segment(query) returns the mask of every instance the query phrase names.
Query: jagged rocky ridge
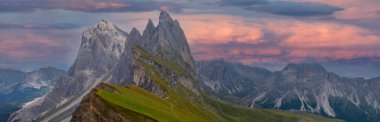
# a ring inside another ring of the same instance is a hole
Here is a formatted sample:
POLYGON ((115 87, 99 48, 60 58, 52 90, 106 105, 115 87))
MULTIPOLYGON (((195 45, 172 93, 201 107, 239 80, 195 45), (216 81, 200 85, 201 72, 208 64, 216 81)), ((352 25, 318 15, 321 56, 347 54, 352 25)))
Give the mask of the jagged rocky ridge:
POLYGON ((29 72, 24 72, 16 70, 10 69, 4 69, 0 68, 0 121, 7 121, 10 114, 16 111, 22 107, 26 103, 49 92, 49 91, 55 83, 58 78, 65 75, 67 73, 64 71, 53 68, 48 67, 46 68, 41 68, 37 70, 29 72))
POLYGON ((92 121, 185 121, 276 121, 319 121, 335 121, 316 117, 318 119, 311 119, 308 117, 291 114, 286 115, 259 110, 255 111, 239 108, 209 99, 200 88, 196 78, 193 61, 185 36, 177 21, 173 21, 169 15, 165 12, 160 12, 159 24, 155 27, 150 19, 142 35, 133 27, 127 38, 125 49, 119 61, 111 73, 104 78, 111 79, 107 82, 120 85, 115 85, 102 83, 92 90, 82 101, 79 106, 73 114, 71 121, 78 122, 91 120, 92 121), (145 100, 141 101, 144 97, 145 100), (129 105, 124 104, 129 103, 129 105))
MULTIPOLYGON (((83 97, 100 82, 110 82, 120 84, 135 84, 157 93, 164 95, 163 91, 158 91, 159 88, 151 86, 150 79, 140 79, 146 77, 146 72, 145 74, 136 69, 136 65, 142 65, 132 61, 132 49, 135 45, 139 45, 149 52, 165 61, 169 59, 183 67, 193 76, 195 75, 193 68, 193 61, 187 41, 178 21, 172 19, 167 12, 160 12, 159 23, 156 28, 150 20, 142 36, 134 27, 129 35, 107 20, 103 20, 94 28, 88 28, 83 32, 81 45, 78 54, 77 58, 69 70, 68 76, 61 77, 52 91, 45 96, 37 100, 32 104, 23 108, 17 112, 13 114, 9 121, 19 121, 42 120, 50 121, 55 120, 61 120, 69 118, 83 97)), ((193 82, 188 82, 188 78, 182 77, 178 78, 174 80, 189 87, 194 87, 193 82)))
POLYGON ((91 27, 84 30, 82 36, 82 40, 78 54, 78 55, 74 63, 69 70, 68 75, 60 78, 55 85, 54 89, 45 96, 24 107, 20 110, 12 115, 9 121, 30 121, 36 119, 37 117, 52 116, 48 111, 57 111, 61 114, 72 112, 85 94, 87 94, 89 90, 96 86, 103 78, 116 64, 120 57, 120 56, 124 49, 127 33, 123 31, 107 20, 102 20, 95 28, 91 27))
POLYGON ((217 60, 215 61, 207 61, 197 62, 196 65, 202 82, 202 86, 210 93, 223 99, 251 108, 256 108, 260 107, 267 108, 277 108, 287 110, 293 109, 294 110, 306 111, 323 115, 342 119, 353 122, 362 121, 379 121, 380 117, 378 110, 380 109, 378 102, 380 99, 379 95, 380 85, 379 87, 380 80, 377 78, 366 80, 362 78, 349 78, 341 77, 333 73, 328 71, 320 65, 315 63, 289 64, 283 70, 275 72, 270 72, 261 68, 246 66, 239 64, 230 63, 223 61, 217 60))

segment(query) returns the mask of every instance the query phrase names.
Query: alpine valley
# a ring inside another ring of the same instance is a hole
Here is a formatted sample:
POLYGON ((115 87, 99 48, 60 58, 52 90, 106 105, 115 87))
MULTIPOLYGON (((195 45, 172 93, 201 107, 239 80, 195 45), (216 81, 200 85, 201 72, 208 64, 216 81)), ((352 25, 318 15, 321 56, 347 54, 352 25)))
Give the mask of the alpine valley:
POLYGON ((24 72, 12 69, 4 69, 0 68, 0 121, 7 121, 7 120, 11 113, 15 112, 23 106, 30 104, 28 102, 34 99, 42 96, 50 91, 54 85, 56 80, 60 77, 66 75, 66 72, 58 69, 47 67, 49 68, 41 68, 37 70, 30 72, 24 72))
MULTIPOLYGON (((264 122, 276 121, 283 122, 333 122, 337 121, 360 122, 380 122, 379 108, 380 92, 380 78, 369 79, 341 77, 327 70, 317 63, 311 63, 289 64, 280 71, 273 72, 266 69, 228 62, 221 60, 202 61, 194 62, 188 42, 178 20, 173 20, 167 12, 161 11, 157 27, 149 18, 145 30, 141 33, 134 27, 130 32, 126 32, 107 20, 101 20, 97 26, 85 29, 82 34, 82 39, 77 57, 74 63, 70 68, 67 75, 61 75, 65 72, 48 69, 41 69, 35 72, 46 72, 49 77, 43 79, 46 83, 54 85, 39 93, 27 92, 36 96, 32 96, 23 102, 36 98, 11 115, 7 121, 26 122, 34 121, 51 122, 65 121, 82 122, 108 122, 157 121, 170 122, 174 121, 195 122, 205 121, 220 122, 229 121, 249 122, 253 121, 264 122)), ((34 78, 33 74, 16 71, 6 71, 15 76, 4 80, 6 82, 16 83, 9 86, 1 86, 0 93, 12 94, 19 91, 12 91, 13 87, 23 89, 24 84, 29 84, 33 88, 45 88, 40 82, 26 82, 28 78, 34 78)), ((0 70, 1 77, 4 70, 0 70)))

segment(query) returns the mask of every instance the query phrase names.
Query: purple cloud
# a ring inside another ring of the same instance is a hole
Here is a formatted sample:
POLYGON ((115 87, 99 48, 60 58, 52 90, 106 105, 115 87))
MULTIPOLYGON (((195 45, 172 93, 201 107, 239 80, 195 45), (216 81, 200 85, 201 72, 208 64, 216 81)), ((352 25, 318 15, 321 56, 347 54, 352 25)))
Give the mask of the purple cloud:
POLYGON ((147 11, 160 10, 164 7, 165 8, 170 7, 172 11, 179 11, 185 7, 181 5, 174 2, 160 1, 120 1, 114 0, 110 1, 90 0, 83 1, 71 0, 50 0, 30 1, 24 2, 26 1, 17 1, 8 0, 0 2, 0 12, 21 12, 25 13, 34 11, 39 9, 40 10, 62 9, 67 10, 98 13, 103 12, 132 12, 147 11))
POLYGON ((56 24, 10 24, 0 23, 0 29, 73 29, 81 27, 81 26, 73 24, 66 23, 56 24))

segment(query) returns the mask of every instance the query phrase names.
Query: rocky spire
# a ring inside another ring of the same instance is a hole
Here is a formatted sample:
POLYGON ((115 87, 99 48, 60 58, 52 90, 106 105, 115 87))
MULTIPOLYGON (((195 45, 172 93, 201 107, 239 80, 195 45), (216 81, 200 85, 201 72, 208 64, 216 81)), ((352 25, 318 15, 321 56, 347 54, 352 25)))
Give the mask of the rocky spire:
POLYGON ((169 14, 165 11, 161 11, 159 18, 159 25, 160 25, 164 27, 171 27, 173 24, 173 20, 169 14))
POLYGON ((159 19, 159 23, 156 29, 156 33, 157 35, 156 39, 158 39, 157 46, 153 49, 154 54, 159 55, 163 58, 173 60, 184 67, 186 69, 192 69, 194 64, 193 61, 188 43, 186 37, 177 20, 173 20, 170 16, 166 11, 161 11, 159 19))
POLYGON ((149 18, 148 23, 143 33, 144 34, 149 34, 154 33, 155 29, 155 27, 151 19, 150 20, 149 18))
POLYGON ((115 29, 116 26, 112 23, 107 20, 103 19, 99 22, 99 23, 96 28, 102 30, 111 30, 115 29))
POLYGON ((158 40, 156 30, 156 28, 153 23, 151 19, 149 19, 148 23, 143 33, 142 39, 142 43, 144 43, 141 45, 147 49, 147 51, 152 52, 154 47, 157 45, 158 40))
POLYGON ((130 36, 127 37, 129 38, 141 37, 141 35, 139 31, 135 28, 132 28, 131 33, 130 31, 130 36))
POLYGON ((183 31, 180 26, 179 22, 177 20, 173 20, 167 12, 162 11, 159 18, 159 23, 156 28, 150 18, 147 24, 142 36, 140 34, 134 27, 129 34, 126 42, 126 46, 123 54, 118 64, 117 68, 111 81, 117 83, 123 82, 127 81, 128 82, 132 81, 132 77, 131 64, 130 65, 132 55, 131 50, 134 45, 139 45, 144 48, 150 53, 156 56, 158 56, 168 61, 175 62, 183 67, 187 71, 194 73, 193 64, 193 59, 191 55, 187 40, 183 31))
POLYGON ((132 60, 132 50, 133 46, 137 45, 141 45, 142 42, 141 39, 142 38, 140 32, 135 28, 133 28, 130 32, 128 36, 126 41, 125 48, 122 55, 115 68, 112 72, 113 78, 112 76, 111 82, 120 84, 121 83, 129 83, 131 82, 133 77, 133 73, 131 64, 132 60))

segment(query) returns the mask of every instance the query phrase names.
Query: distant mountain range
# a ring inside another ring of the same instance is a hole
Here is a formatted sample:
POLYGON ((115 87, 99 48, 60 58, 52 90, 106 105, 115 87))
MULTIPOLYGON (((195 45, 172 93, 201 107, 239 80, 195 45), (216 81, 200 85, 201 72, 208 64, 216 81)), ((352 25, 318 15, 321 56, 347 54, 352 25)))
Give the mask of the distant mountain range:
POLYGON ((9 121, 27 122, 32 121, 72 121, 76 122, 89 121, 93 122, 100 121, 213 121, 219 122, 228 121, 308 121, 313 122, 328 121, 342 121, 333 118, 340 118, 349 121, 372 121, 377 119, 378 101, 379 96, 376 78, 371 80, 343 78, 327 71, 318 64, 290 64, 282 70, 277 72, 272 72, 262 68, 246 66, 241 64, 218 61, 206 61, 194 62, 185 34, 181 28, 179 21, 173 20, 167 12, 161 11, 157 27, 150 19, 142 34, 134 27, 128 34, 107 20, 102 20, 97 26, 85 29, 82 34, 82 39, 78 55, 74 63, 70 68, 67 75, 59 77, 50 92, 26 105, 21 109, 11 115, 9 121))
POLYGON ((24 72, 12 69, 4 69, 0 68, 0 121, 6 121, 11 113, 15 112, 19 109, 26 103, 49 92, 49 91, 55 83, 56 80, 60 77, 66 75, 66 72, 64 71, 53 68, 41 68, 35 71, 29 72, 24 72))
POLYGON ((241 64, 225 62, 225 61, 216 60, 212 61, 197 62, 197 67, 204 89, 218 98, 225 100, 251 108, 271 108, 287 110, 294 110, 305 111, 354 122, 375 122, 380 121, 379 107, 380 95, 380 78, 375 78, 366 80, 362 78, 351 78, 341 77, 331 72, 326 71, 324 67, 316 63, 312 63, 288 64, 285 68, 280 71, 272 72, 261 68, 246 66, 241 64))

